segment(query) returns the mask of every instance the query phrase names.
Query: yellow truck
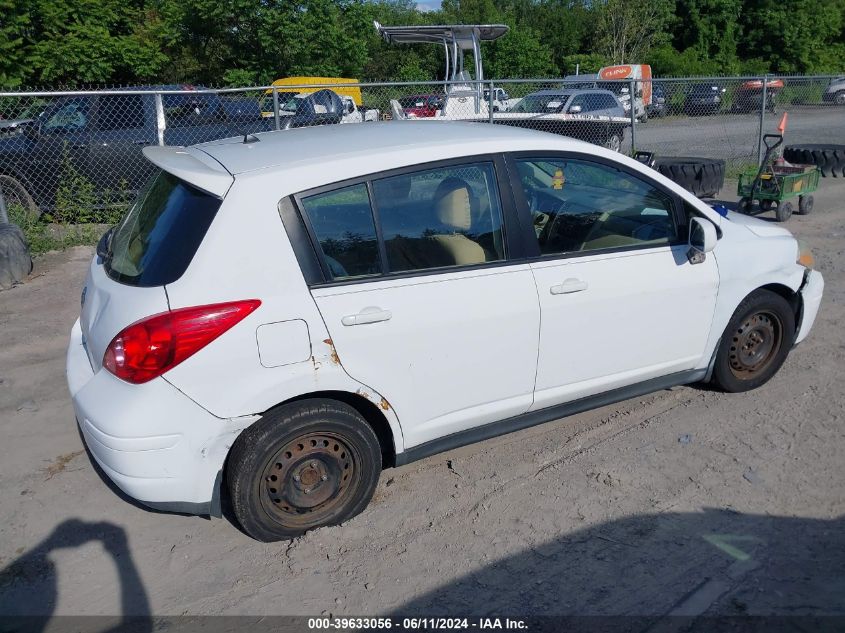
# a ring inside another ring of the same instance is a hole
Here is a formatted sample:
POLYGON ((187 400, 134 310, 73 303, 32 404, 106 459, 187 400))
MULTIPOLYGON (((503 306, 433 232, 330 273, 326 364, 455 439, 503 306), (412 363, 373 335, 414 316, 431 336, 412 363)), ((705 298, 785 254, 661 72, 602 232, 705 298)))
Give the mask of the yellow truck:
MULTIPOLYGON (((360 87, 356 85, 346 86, 342 84, 358 84, 360 80, 348 78, 301 76, 278 79, 271 84, 278 89, 280 116, 287 116, 294 113, 296 109, 296 99, 323 89, 320 85, 330 85, 329 89, 336 93, 344 101, 345 112, 344 117, 352 120, 360 118, 361 121, 378 119, 378 111, 362 110, 362 96, 360 87)), ((273 107, 273 88, 266 90, 260 101, 262 116, 268 118, 274 116, 273 107)))

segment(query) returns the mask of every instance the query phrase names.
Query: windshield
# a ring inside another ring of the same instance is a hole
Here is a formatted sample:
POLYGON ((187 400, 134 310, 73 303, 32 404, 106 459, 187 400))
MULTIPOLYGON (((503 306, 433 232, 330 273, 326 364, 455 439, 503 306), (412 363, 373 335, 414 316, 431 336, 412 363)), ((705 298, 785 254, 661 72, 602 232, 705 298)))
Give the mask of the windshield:
POLYGON ((525 97, 514 106, 511 110, 513 112, 534 113, 549 112, 558 112, 562 111, 570 95, 562 94, 549 94, 547 95, 529 95, 525 97))
POLYGON ((115 229, 109 244, 105 265, 106 271, 111 278, 124 284, 147 287, 164 285, 173 282, 182 276, 204 237, 221 203, 218 199, 195 188, 166 172, 158 171, 115 229))

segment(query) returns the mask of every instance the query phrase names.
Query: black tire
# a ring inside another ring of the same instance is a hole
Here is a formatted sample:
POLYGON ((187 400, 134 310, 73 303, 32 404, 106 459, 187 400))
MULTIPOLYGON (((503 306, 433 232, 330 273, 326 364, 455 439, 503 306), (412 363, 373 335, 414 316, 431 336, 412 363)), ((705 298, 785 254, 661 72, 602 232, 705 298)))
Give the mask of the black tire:
POLYGON ((698 197, 709 197, 717 195, 724 185, 725 171, 725 160, 691 157, 678 157, 658 156, 655 161, 654 168, 659 172, 672 180, 698 197))
POLYGON ((775 208, 776 221, 780 222, 786 222, 792 215, 794 210, 792 205, 789 201, 785 201, 778 204, 775 208))
POLYGON ((752 390, 764 384, 780 369, 790 350, 794 339, 795 319, 791 306, 783 297, 773 292, 761 289, 750 294, 738 306, 727 326, 721 340, 714 367, 713 380, 723 390, 729 392, 740 392, 752 390))
POLYGON ((833 101, 835 105, 841 106, 845 105, 845 91, 839 91, 835 93, 833 101))
POLYGON ((807 215, 811 213, 813 209, 814 205, 814 198, 812 194, 805 195, 799 196, 798 213, 800 215, 807 215))
POLYGON ((739 200, 737 205, 737 209, 740 213, 747 214, 751 213, 753 206, 753 200, 744 197, 739 200))
POLYGON ((821 175, 825 177, 829 176, 836 177, 845 176, 845 145, 823 144, 803 144, 801 145, 789 145, 784 149, 783 156, 786 161, 796 164, 817 165, 821 171, 821 175))
POLYGON ((0 288, 6 289, 11 287, 15 284, 23 281, 32 270, 33 265, 24 234, 19 227, 14 224, 0 224, 0 288))
POLYGON ((227 466, 226 479, 234 512, 244 531, 255 539, 266 542, 294 538, 313 528, 342 523, 360 513, 368 504, 376 488, 381 468, 381 449, 374 431, 355 409, 341 402, 322 399, 309 399, 283 406, 267 414, 240 435, 232 448, 227 466))
POLYGON ((609 135, 603 146, 613 151, 620 152, 623 140, 623 134, 614 132, 609 135))

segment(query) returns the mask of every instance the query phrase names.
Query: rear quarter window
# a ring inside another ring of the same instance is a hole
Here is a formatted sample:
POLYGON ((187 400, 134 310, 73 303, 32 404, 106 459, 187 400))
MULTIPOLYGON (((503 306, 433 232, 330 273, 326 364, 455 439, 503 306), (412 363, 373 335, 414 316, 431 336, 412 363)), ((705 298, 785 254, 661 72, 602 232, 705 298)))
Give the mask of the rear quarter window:
POLYGON ((114 280, 124 284, 145 287, 159 286, 174 282, 183 275, 203 239, 221 204, 221 200, 199 190, 170 174, 159 170, 152 178, 137 200, 114 230, 109 246, 105 266, 107 274, 114 280))

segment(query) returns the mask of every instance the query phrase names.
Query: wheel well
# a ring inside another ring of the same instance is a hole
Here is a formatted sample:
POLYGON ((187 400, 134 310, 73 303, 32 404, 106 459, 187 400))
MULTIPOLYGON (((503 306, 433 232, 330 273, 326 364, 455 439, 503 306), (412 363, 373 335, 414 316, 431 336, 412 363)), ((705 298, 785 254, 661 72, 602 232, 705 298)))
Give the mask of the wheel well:
POLYGON ((796 330, 800 324, 801 310, 802 307, 800 293, 794 291, 787 286, 777 283, 773 283, 761 287, 761 288, 775 293, 783 297, 788 302, 792 309, 795 317, 796 330))
POLYGON ((368 423, 375 433, 380 444, 382 456, 382 467, 394 467, 396 454, 392 431, 388 422, 379 407, 363 396, 359 394, 341 391, 321 391, 300 395, 280 403, 279 406, 306 399, 321 398, 336 400, 344 403, 354 408, 368 423))

